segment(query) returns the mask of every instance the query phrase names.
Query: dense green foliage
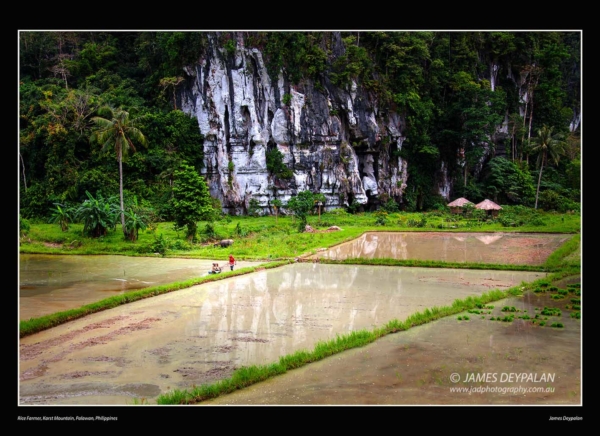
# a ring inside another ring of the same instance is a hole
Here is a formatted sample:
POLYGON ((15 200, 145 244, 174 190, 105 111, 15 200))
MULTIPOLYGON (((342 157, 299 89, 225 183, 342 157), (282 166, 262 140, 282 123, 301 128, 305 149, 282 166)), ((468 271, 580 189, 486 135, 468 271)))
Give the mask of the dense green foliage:
POLYGON ((110 229, 114 229, 120 212, 120 208, 113 197, 105 199, 100 192, 95 199, 89 192, 85 192, 89 198, 80 205, 74 209, 74 215, 78 221, 83 223, 83 234, 95 238, 106 235, 110 229))
POLYGON ((193 241, 196 237, 198 221, 211 217, 213 213, 213 209, 210 195, 205 181, 191 165, 182 164, 180 168, 174 172, 174 180, 172 204, 176 228, 181 228, 186 227, 186 234, 188 241, 193 241))
POLYGON ((292 211, 299 220, 298 227, 300 232, 304 231, 307 221, 308 214, 316 208, 314 207, 320 207, 325 204, 325 198, 323 194, 314 193, 308 190, 305 190, 290 198, 290 199, 287 203, 287 208, 292 211), (318 206, 320 202, 321 206, 318 206))
POLYGON ((289 179, 293 177, 293 172, 283 162, 283 154, 276 148, 266 151, 266 166, 270 173, 280 178, 285 179, 289 179))
MULTIPOLYGON (((282 73, 285 90, 278 98, 283 105, 290 103, 292 86, 301 88, 310 80, 316 90, 329 95, 332 85, 349 89, 354 84, 376 98, 379 112, 395 112, 404 118, 402 149, 385 135, 370 146, 391 157, 398 156, 408 160, 408 180, 401 207, 408 211, 432 210, 445 202, 434 189, 441 162, 445 162, 454 197, 464 196, 476 202, 488 197, 501 204, 532 206, 565 211, 576 209, 580 199, 581 168, 579 129, 569 132, 569 125, 580 117, 580 32, 539 31, 515 32, 412 32, 408 31, 342 32, 137 32, 24 31, 19 34, 19 83, 20 141, 19 148, 20 212, 25 219, 49 220, 60 203, 61 207, 77 206, 87 199, 86 191, 108 198, 122 190, 123 204, 136 196, 143 205, 154 209, 159 219, 174 220, 171 202, 174 172, 184 161, 199 171, 203 165, 202 136, 196 119, 181 112, 180 90, 189 85, 184 67, 193 65, 210 51, 220 49, 224 62, 233 62, 242 37, 246 48, 260 48, 270 75, 275 79, 282 73), (93 145, 94 119, 106 105, 139 118, 137 127, 147 139, 147 148, 139 148, 122 162, 122 172, 115 162, 115 148, 106 151, 93 145), (566 146, 561 160, 545 159, 536 166, 538 156, 547 156, 535 140, 544 126, 565 138, 566 146)), ((266 156, 270 174, 286 180, 293 175, 274 148, 266 156)), ((333 106, 330 111, 343 117, 344 108, 333 106)), ((390 202, 385 209, 395 210, 390 202)))

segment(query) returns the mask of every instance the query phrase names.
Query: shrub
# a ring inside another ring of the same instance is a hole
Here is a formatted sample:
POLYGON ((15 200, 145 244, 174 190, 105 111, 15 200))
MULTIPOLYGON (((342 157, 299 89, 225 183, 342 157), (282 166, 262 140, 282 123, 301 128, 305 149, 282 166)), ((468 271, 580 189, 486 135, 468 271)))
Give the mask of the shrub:
POLYGON ((390 198, 379 208, 383 211, 389 213, 394 213, 399 211, 399 207, 397 203, 393 198, 390 198))
POLYGON ((375 213, 375 225, 381 226, 385 226, 387 224, 388 220, 387 213, 382 211, 379 211, 375 213))
POLYGON ((544 226, 547 224, 539 217, 535 217, 527 224, 534 226, 544 226))
POLYGON ((81 205, 74 209, 73 214, 76 220, 83 222, 84 225, 83 232, 90 237, 95 238, 106 235, 109 229, 114 229, 119 218, 120 214, 120 208, 116 196, 112 196, 106 199, 98 192, 96 199, 87 191, 85 192, 88 197, 81 205))
POLYGON ((514 215, 510 213, 504 213, 506 214, 501 214, 498 218, 498 222, 504 227, 516 227, 522 224, 522 222, 514 215))
POLYGON ((242 237, 247 236, 248 232, 249 231, 241 226, 240 222, 238 222, 234 230, 235 235, 242 237))
POLYGON ((168 245, 168 248, 173 250, 188 251, 192 249, 192 245, 188 242, 183 240, 176 239, 172 243, 168 245))
POLYGON ((407 220, 406 225, 408 227, 414 227, 421 228, 426 226, 427 222, 426 216, 422 214, 419 220, 413 219, 412 218, 407 220))
POLYGON ((541 208, 547 211, 552 210, 564 213, 570 210, 580 210, 580 204, 575 202, 551 189, 547 189, 540 193, 539 198, 539 203, 541 208))
POLYGON ((348 212, 351 214, 355 214, 360 211, 361 205, 355 198, 348 207, 348 212))
POLYGON ((269 172, 274 175, 282 179, 291 179, 293 176, 293 171, 284 164, 283 159, 283 154, 276 148, 266 151, 266 165, 269 172))
POLYGON ((210 223, 206 223, 205 227, 202 233, 210 238, 214 238, 216 237, 216 233, 215 229, 214 224, 210 223))
POLYGON ((290 198, 287 204, 287 208, 292 211, 299 220, 298 227, 298 232, 304 232, 307 221, 307 216, 319 201, 324 204, 326 200, 324 195, 319 193, 313 193, 309 190, 305 190, 290 198))
POLYGON ((348 215, 348 213, 345 209, 341 208, 336 208, 328 211, 328 213, 335 216, 339 216, 343 217, 348 215))
POLYGON ((57 203, 54 203, 55 207, 52 211, 52 216, 49 223, 58 223, 60 227, 63 232, 68 231, 69 225, 72 221, 72 214, 71 210, 68 206, 57 203))
POLYGON ((249 199, 248 213, 249 215, 255 217, 259 216, 261 209, 261 208, 260 204, 258 200, 254 198, 249 199))
POLYGON ((164 237, 162 233, 158 235, 159 236, 154 235, 154 240, 152 244, 151 245, 151 250, 156 253, 158 253, 162 256, 164 257, 166 255, 168 248, 169 243, 168 239, 164 237))
POLYGON ((20 235, 23 236, 27 234, 30 230, 31 226, 30 227, 30 222, 19 214, 19 225, 20 235))

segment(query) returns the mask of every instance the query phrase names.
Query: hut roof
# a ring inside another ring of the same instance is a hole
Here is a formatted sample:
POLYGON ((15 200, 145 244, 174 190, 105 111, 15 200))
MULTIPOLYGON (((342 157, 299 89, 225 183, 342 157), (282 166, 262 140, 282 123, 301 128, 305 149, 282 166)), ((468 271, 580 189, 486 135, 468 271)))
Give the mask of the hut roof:
POLYGON ((475 206, 477 209, 488 210, 500 210, 503 208, 489 199, 485 199, 485 200, 481 202, 475 206))
POLYGON ((474 204, 465 198, 462 197, 455 200, 448 204, 448 207, 462 207, 467 204, 474 204))

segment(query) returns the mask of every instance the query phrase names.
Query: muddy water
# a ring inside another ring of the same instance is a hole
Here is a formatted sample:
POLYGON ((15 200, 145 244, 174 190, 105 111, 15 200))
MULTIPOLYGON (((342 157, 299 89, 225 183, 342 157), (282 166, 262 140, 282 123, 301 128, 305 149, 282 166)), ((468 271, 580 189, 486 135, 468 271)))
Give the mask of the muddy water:
POLYGON ((375 266, 352 266, 301 263, 193 287, 132 303, 85 317, 20 340, 20 404, 132 404, 141 399, 150 403, 161 393, 228 378, 239 366, 276 362, 280 356, 302 349, 312 350, 317 342, 356 330, 374 328, 394 319, 402 319, 427 307, 449 305, 456 299, 504 288, 543 277, 543 273, 524 272, 410 268, 375 266))
POLYGON ((362 348, 350 350, 228 395, 201 403, 201 405, 442 405, 480 405, 495 404, 526 405, 581 405, 581 321, 570 317, 570 311, 565 309, 566 301, 558 302, 545 296, 532 295, 495 302, 491 315, 477 316, 469 313, 469 321, 458 321, 457 316, 449 317, 402 332, 390 335, 362 348), (546 326, 540 327, 518 317, 528 313, 532 316, 545 306, 561 308, 562 316, 551 318, 546 326), (512 323, 493 321, 489 318, 506 315, 500 309, 505 306, 513 306, 521 311, 512 323), (548 327, 553 322, 561 322, 565 328, 548 327))
MULTIPOLYGON (((170 283, 207 275, 214 260, 181 259, 116 256, 112 255, 94 256, 45 255, 21 254, 19 269, 19 309, 20 319, 28 319, 79 307, 119 294, 147 287, 170 283)), ((260 262, 238 261, 236 268, 255 265, 260 262)), ((219 264, 224 268, 228 262, 221 260, 219 264)))
POLYGON ((408 260, 429 260, 453 262, 489 263, 523 265, 542 265, 551 253, 571 237, 571 235, 541 234, 483 233, 371 232, 351 241, 318 253, 312 257, 342 260, 349 258, 390 258, 408 260))

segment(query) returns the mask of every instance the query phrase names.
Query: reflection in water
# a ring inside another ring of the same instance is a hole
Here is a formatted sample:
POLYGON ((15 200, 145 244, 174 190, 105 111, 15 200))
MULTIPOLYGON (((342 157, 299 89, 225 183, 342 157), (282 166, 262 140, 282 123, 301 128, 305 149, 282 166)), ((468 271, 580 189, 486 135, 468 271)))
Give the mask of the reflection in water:
POLYGON ((481 236, 477 236, 476 238, 480 241, 487 245, 488 245, 497 241, 502 238, 503 235, 483 235, 481 236))
POLYGON ((351 350, 311 364, 242 390, 202 403, 208 405, 354 405, 377 404, 400 405, 483 405, 490 404, 513 405, 581 405, 581 322, 569 315, 568 302, 552 300, 549 295, 528 294, 521 298, 511 298, 493 303, 492 315, 471 316, 469 321, 458 321, 456 316, 444 318, 400 333, 388 335, 369 345, 351 350), (564 324, 564 328, 541 327, 518 317, 511 323, 492 321, 492 317, 505 316, 501 309, 505 306, 515 307, 523 314, 537 314, 540 307, 559 307, 564 315, 555 318, 564 324), (488 380, 473 382, 469 377, 485 374, 488 380), (547 375, 548 382, 533 382, 528 375, 541 379, 547 375), (511 375, 523 375, 519 380, 511 375))
POLYGON ((351 258, 388 258, 404 260, 430 260, 447 262, 542 265, 551 253, 571 237, 570 235, 543 234, 525 234, 497 233, 493 234, 420 232, 371 232, 312 256, 314 258, 324 258, 340 260, 351 258))
POLYGON ((336 335, 362 329, 371 330, 393 319, 404 319, 411 314, 431 307, 448 305, 458 298, 481 294, 491 289, 501 289, 543 277, 543 273, 524 272, 330 265, 309 263, 301 263, 192 287, 93 314, 20 340, 20 394, 22 403, 63 404, 126 404, 134 395, 124 387, 143 383, 147 392, 163 392, 177 388, 187 388, 229 377, 239 366, 274 363, 279 357, 302 349, 312 350, 318 341, 333 339, 336 335))

